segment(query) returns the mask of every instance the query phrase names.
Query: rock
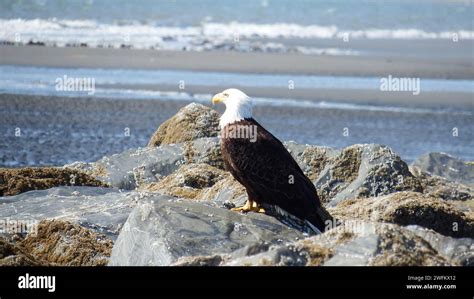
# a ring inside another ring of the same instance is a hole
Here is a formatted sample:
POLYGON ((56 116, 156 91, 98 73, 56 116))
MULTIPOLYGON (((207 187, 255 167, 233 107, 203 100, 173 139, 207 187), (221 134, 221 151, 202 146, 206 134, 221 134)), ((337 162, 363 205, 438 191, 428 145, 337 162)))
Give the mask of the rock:
POLYGON ((213 255, 211 256, 199 256, 185 257, 178 259, 179 260, 170 265, 172 266, 219 266, 223 260, 222 256, 218 255, 213 255))
POLYGON ((204 163, 199 163, 197 164, 186 164, 181 167, 170 175, 158 182, 145 185, 140 188, 143 190, 158 192, 177 197, 194 199, 204 190, 210 188, 218 182, 229 176, 229 173, 204 163))
POLYGON ((197 199, 204 200, 210 200, 220 206, 230 208, 242 206, 246 203, 247 199, 247 194, 244 186, 242 185, 229 174, 225 178, 215 183, 212 187, 204 189, 197 197, 197 199))
POLYGON ((90 163, 74 163, 64 166, 66 167, 82 171, 96 177, 114 187, 126 190, 132 190, 137 188, 138 186, 157 182, 176 171, 182 164, 199 163, 206 163, 213 166, 216 158, 213 154, 219 147, 218 142, 218 138, 203 138, 194 141, 178 144, 127 150, 119 154, 105 157, 96 162, 90 163))
POLYGON ((447 260, 431 247, 429 243, 422 238, 399 226, 379 224, 375 226, 375 232, 378 236, 377 250, 373 259, 369 260, 369 266, 440 266, 457 265, 447 260))
POLYGON ((410 230, 428 242, 441 255, 455 263, 464 266, 474 266, 474 239, 470 238, 454 238, 441 235, 437 233, 432 230, 428 229, 415 225, 410 225, 405 228, 410 230))
POLYGON ((113 187, 126 190, 132 190, 136 188, 140 185, 157 181, 175 171, 184 161, 183 150, 182 145, 170 145, 156 148, 141 148, 128 150, 121 153, 105 157, 96 162, 90 163, 75 163, 63 166, 68 168, 79 169, 91 175, 96 175, 98 179, 108 183, 113 187))
POLYGON ((9 201, 5 203, 5 197, 0 199, 4 203, 0 205, 0 219, 5 219, 23 221, 29 223, 35 223, 45 219, 57 219, 72 222, 106 235, 111 239, 115 239, 123 224, 126 220, 136 202, 144 195, 138 192, 120 193, 117 189, 94 187, 58 187, 45 190, 30 191, 16 196, 6 197, 9 201))
POLYGON ((326 166, 334 160, 339 153, 339 151, 328 147, 308 145, 304 145, 298 144, 294 142, 285 142, 284 144, 287 149, 292 155, 298 163, 301 168, 306 175, 312 182, 316 181, 320 174, 326 166))
POLYGON ((280 244, 302 238, 303 234, 286 226, 270 216, 254 213, 243 214, 216 207, 214 204, 181 199, 160 195, 142 200, 134 209, 130 215, 114 245, 109 265, 170 265, 185 257, 196 256, 209 256, 226 254, 248 245, 263 242, 271 244, 280 244))
POLYGON ((184 150, 185 159, 186 163, 205 163, 217 168, 224 170, 224 162, 222 158, 219 138, 215 137, 213 138, 202 138, 194 140, 195 141, 185 142, 183 146, 184 150))
POLYGON ((180 143, 193 140, 204 137, 217 137, 219 132, 218 126, 219 122, 219 115, 216 111, 197 103, 192 103, 180 109, 174 116, 163 123, 152 136, 148 144, 149 147, 159 146, 160 145, 180 143))
POLYGON ((421 183, 423 189, 423 193, 434 197, 438 197, 447 200, 467 201, 468 200, 474 199, 474 189, 470 187, 460 183, 454 182, 442 177, 435 175, 430 174, 426 172, 415 166, 411 166, 410 169, 411 173, 413 173, 421 183))
POLYGON ((47 189, 58 186, 66 186, 70 185, 77 186, 106 186, 106 185, 87 174, 80 171, 65 168, 49 167, 36 168, 28 167, 26 168, 11 169, 9 168, 0 168, 0 196, 8 196, 15 195, 32 190, 40 190, 47 189))
MULTIPOLYGON (((209 200, 221 207, 230 208, 237 206, 243 206, 247 199, 247 194, 244 187, 233 178, 230 173, 219 169, 204 163, 199 163, 195 164, 186 164, 182 166, 172 174, 157 182, 142 186, 140 190, 155 192, 181 198, 209 201, 209 200)), ((265 207, 267 214, 275 216, 283 222, 304 232, 308 229, 305 224, 297 219, 291 219, 286 216, 282 216, 271 207, 265 207)))
POLYGON ((377 196, 405 190, 421 192, 422 188, 420 182, 410 172, 406 163, 387 146, 372 144, 357 144, 338 150, 326 147, 307 145, 300 145, 293 142, 286 142, 285 145, 304 172, 313 182, 317 188, 318 194, 323 205, 334 206, 341 201, 351 198, 364 198, 377 196))
POLYGON ((372 197, 405 190, 421 192, 422 188, 420 182, 410 172, 406 163, 387 146, 372 144, 357 144, 338 150, 326 147, 307 145, 300 145, 293 142, 286 142, 285 146, 295 159, 306 175, 312 180, 316 187, 323 205, 335 206, 339 202, 349 198, 366 197, 372 197))
POLYGON ((414 192, 399 192, 388 195, 374 198, 345 200, 333 208, 329 208, 330 213, 336 218, 344 220, 357 219, 362 220, 395 223, 401 225, 417 225, 431 229, 444 235, 460 238, 461 237, 470 237, 474 236, 474 217, 461 211, 454 206, 445 201, 414 192))
POLYGON ((448 260, 431 247, 429 243, 409 230, 393 224, 387 224, 352 221, 319 235, 283 245, 272 246, 266 251, 245 257, 227 261, 222 265, 249 266, 262 266, 295 265, 316 266, 320 265, 329 266, 368 266, 372 265, 387 266, 439 266, 456 265, 456 262, 448 260))
POLYGON ((21 246, 37 260, 50 265, 73 266, 103 266, 107 264, 112 248, 113 242, 105 236, 94 232, 78 225, 63 221, 57 220, 48 221, 43 219, 38 225, 36 234, 30 234, 21 242, 21 246))
POLYGON ((451 203, 464 212, 471 215, 471 217, 474 217, 474 199, 470 199, 472 200, 460 201, 452 201, 451 203))
MULTIPOLYGON (((367 145, 354 145, 340 151, 326 147, 321 147, 297 144, 292 141, 284 144, 307 176, 313 179, 323 205, 335 206, 339 202, 349 198, 377 196, 405 190, 421 192, 422 188, 418 179, 411 174, 406 164, 389 147, 371 144, 367 145)), ((127 190, 133 190, 140 186, 155 183, 172 174, 185 164, 207 164, 224 171, 218 138, 202 138, 178 144, 126 151, 122 153, 104 158, 94 163, 76 163, 65 166, 94 175, 101 174, 100 179, 114 187, 127 190)), ((230 186, 221 181, 215 183, 208 191, 217 197, 220 202, 226 202, 220 194, 232 194, 233 199, 238 198, 238 203, 242 201, 242 189, 229 180, 230 186), (218 188, 224 188, 221 193, 218 188)), ((168 193, 193 198, 198 197, 195 192, 188 194, 168 193)))
POLYGON ((182 198, 210 201, 214 202, 221 206, 231 207, 244 205, 247 199, 247 195, 244 187, 233 178, 230 173, 222 169, 219 163, 215 164, 216 158, 209 158, 209 152, 213 152, 217 148, 219 148, 219 159, 221 159, 220 154, 220 148, 217 138, 203 138, 190 143, 189 141, 188 146, 192 148, 192 151, 185 152, 185 162, 176 170, 167 176, 156 182, 141 185, 139 189, 145 191, 156 192, 182 198))
POLYGON ((474 163, 466 162, 445 153, 439 153, 433 152, 421 156, 412 163, 411 166, 415 166, 431 174, 443 177, 449 180, 458 182, 474 188, 474 163))
POLYGON ((228 257, 226 262, 222 265, 229 266, 305 266, 308 262, 308 257, 297 249, 292 245, 285 246, 271 246, 268 250, 264 252, 235 259, 228 257))
POLYGON ((388 147, 380 145, 371 144, 361 145, 357 144, 343 149, 336 157, 330 159, 319 175, 315 182, 321 201, 329 206, 334 206, 344 200, 351 198, 361 198, 374 197, 378 196, 406 190, 420 192, 422 191, 421 184, 410 172, 405 162, 388 147))
POLYGON ((23 248, 11 241, 7 240, 3 238, 0 238, 0 266, 44 266, 48 264, 43 261, 38 261, 32 256, 23 248))

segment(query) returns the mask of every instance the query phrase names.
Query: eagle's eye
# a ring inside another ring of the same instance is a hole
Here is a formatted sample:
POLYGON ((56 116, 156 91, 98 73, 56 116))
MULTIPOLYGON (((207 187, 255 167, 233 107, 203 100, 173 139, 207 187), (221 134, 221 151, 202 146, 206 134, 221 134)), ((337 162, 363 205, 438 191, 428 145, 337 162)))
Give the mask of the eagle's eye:
POLYGON ((226 97, 228 97, 230 95, 227 93, 222 94, 226 97))

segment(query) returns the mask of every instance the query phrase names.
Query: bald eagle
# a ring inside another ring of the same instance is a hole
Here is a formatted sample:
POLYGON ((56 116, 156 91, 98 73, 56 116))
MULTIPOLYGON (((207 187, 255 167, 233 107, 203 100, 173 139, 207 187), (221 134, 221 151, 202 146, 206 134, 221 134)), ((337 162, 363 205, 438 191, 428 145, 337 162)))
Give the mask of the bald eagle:
POLYGON ((327 220, 333 221, 329 214, 322 208, 314 185, 305 175, 297 163, 279 140, 257 122, 252 116, 252 99, 238 89, 228 89, 215 95, 212 99, 213 104, 222 103, 227 107, 220 119, 221 137, 221 147, 222 155, 226 169, 232 174, 234 178, 246 188, 248 199, 243 207, 233 208, 234 211, 246 212, 250 211, 266 213, 262 206, 276 207, 278 211, 284 212, 296 217, 303 221, 316 232, 322 232, 328 224, 327 220))

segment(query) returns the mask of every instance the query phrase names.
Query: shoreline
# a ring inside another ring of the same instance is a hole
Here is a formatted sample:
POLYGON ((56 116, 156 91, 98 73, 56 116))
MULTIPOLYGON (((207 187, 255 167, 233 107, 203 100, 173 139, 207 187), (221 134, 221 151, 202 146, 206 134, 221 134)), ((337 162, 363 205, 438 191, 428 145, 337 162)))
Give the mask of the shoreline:
POLYGON ((251 53, 216 51, 198 52, 150 50, 76 47, 64 47, 34 46, 30 45, 20 46, 0 45, 0 65, 77 68, 117 68, 187 70, 194 71, 232 72, 245 73, 344 76, 386 76, 413 77, 447 79, 474 79, 474 70, 472 60, 451 58, 427 57, 334 56, 297 54, 291 53, 251 53))

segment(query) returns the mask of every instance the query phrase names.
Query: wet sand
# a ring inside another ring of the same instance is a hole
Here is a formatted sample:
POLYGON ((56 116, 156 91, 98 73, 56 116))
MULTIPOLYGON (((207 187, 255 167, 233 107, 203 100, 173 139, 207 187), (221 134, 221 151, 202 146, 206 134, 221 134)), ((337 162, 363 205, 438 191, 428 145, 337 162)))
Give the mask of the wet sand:
MULTIPOLYGON (((70 98, 0 94, 0 126, 2 133, 0 144, 0 166, 15 167, 30 165, 61 165, 77 161, 95 161, 104 156, 122 152, 127 149, 145 146, 152 134, 160 124, 189 102, 172 100, 142 100, 130 99, 70 98), (14 136, 19 128, 21 136, 14 136)), ((406 113, 343 109, 312 109, 297 107, 288 107, 256 106, 254 113, 255 118, 279 138, 286 141, 291 140, 304 143, 335 147, 342 147, 357 143, 377 143, 389 145, 407 162, 426 152, 443 151, 467 160, 474 160, 473 148, 474 144, 473 116, 445 113, 406 113), (459 128, 459 134, 456 138, 452 134, 453 127, 459 128), (349 136, 343 135, 345 128, 349 130, 349 136)), ((223 107, 217 106, 217 110, 222 113, 223 107)))
POLYGON ((414 96, 412 92, 391 92, 376 90, 346 89, 297 88, 291 89, 280 87, 253 87, 247 86, 241 87, 236 85, 228 86, 207 85, 209 86, 193 85, 187 84, 184 89, 180 89, 179 84, 174 85, 158 84, 153 85, 141 84, 132 84, 128 85, 122 84, 113 85, 101 84, 96 87, 128 89, 133 90, 165 91, 168 92, 183 92, 191 94, 214 94, 226 88, 231 87, 240 88, 246 92, 249 96, 276 99, 291 99, 321 102, 348 103, 355 104, 385 106, 404 107, 424 107, 463 110, 467 109, 474 110, 474 99, 472 93, 460 92, 427 92, 423 91, 419 94, 414 96))
POLYGON ((213 71, 251 73, 314 75, 366 76, 391 76, 455 79, 470 79, 474 78, 473 60, 468 57, 457 58, 449 56, 445 58, 435 57, 429 55, 412 57, 406 56, 337 56, 269 53, 247 53, 218 51, 200 52, 145 50, 123 49, 84 48, 63 48, 39 46, 15 46, 1 45, 0 50, 0 64, 32 66, 84 68, 90 67, 97 68, 121 68, 164 69, 202 71, 213 71))
POLYGON ((142 100, 120 100, 89 98, 80 98, 16 95, 0 94, 0 126, 2 133, 2 138, 0 142, 0 166, 41 165, 60 165, 76 161, 94 161, 99 159, 103 156, 121 152, 126 149, 135 147, 146 146, 149 138, 160 124, 179 110, 186 102, 157 102, 142 100), (19 128, 20 136, 15 134, 19 128))

